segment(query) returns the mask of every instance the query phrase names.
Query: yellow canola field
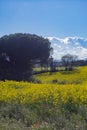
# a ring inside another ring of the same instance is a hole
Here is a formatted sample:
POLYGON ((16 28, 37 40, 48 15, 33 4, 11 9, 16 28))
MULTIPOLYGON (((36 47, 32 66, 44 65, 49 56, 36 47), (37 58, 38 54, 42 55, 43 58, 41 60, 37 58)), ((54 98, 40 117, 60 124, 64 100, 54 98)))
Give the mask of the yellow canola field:
POLYGON ((53 73, 47 72, 49 73, 44 73, 36 75, 35 76, 36 79, 41 81, 41 83, 50 84, 50 83, 65 84, 87 84, 87 66, 83 66, 85 67, 80 67, 73 71, 67 71, 69 72, 65 71, 61 71, 53 73))
POLYGON ((49 84, 36 84, 25 82, 8 81, 2 82, 4 81, 0 81, 0 103, 9 103, 26 104, 31 104, 45 103, 43 102, 51 104, 55 106, 62 103, 65 104, 68 102, 73 103, 79 105, 86 105, 87 107, 87 86, 86 84, 80 85, 75 85, 71 84, 65 85, 49 84))

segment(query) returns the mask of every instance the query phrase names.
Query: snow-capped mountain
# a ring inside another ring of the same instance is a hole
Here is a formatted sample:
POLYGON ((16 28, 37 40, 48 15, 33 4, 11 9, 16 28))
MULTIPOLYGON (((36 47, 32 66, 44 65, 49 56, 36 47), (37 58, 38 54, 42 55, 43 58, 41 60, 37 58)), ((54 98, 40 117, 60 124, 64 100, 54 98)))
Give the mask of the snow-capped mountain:
POLYGON ((79 37, 68 37, 61 39, 62 38, 52 37, 48 37, 48 38, 51 43, 51 47, 52 45, 54 52, 53 50, 53 55, 54 59, 61 59, 62 56, 66 54, 68 54, 77 55, 79 59, 87 59, 87 39, 79 37))

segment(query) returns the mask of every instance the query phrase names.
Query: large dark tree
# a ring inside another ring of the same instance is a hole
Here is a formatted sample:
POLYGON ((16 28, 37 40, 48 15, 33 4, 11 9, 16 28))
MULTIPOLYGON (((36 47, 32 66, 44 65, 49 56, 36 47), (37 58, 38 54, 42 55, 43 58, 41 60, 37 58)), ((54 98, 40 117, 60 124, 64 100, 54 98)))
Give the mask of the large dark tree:
POLYGON ((41 60, 39 59, 47 60, 50 54, 51 47, 50 46, 50 42, 46 39, 42 37, 32 34, 28 34, 16 33, 18 34, 14 34, 6 35, 0 38, 0 75, 6 79, 11 79, 22 80, 26 80, 31 75, 32 63, 31 61, 36 60, 41 60))

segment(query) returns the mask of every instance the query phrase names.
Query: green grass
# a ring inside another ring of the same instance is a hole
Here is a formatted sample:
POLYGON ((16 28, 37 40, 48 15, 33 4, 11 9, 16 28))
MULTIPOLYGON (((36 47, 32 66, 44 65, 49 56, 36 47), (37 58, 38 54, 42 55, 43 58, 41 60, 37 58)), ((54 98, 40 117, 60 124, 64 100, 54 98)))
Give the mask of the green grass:
POLYGON ((41 110, 41 107, 36 109, 37 108, 33 107, 32 110, 30 106, 22 105, 8 104, 6 105, 5 103, 5 106, 0 107, 0 130, 87 130, 87 108, 82 106, 79 106, 78 111, 77 113, 71 113, 65 109, 61 107, 59 109, 59 106, 53 108, 51 105, 50 108, 44 109, 42 108, 41 110))

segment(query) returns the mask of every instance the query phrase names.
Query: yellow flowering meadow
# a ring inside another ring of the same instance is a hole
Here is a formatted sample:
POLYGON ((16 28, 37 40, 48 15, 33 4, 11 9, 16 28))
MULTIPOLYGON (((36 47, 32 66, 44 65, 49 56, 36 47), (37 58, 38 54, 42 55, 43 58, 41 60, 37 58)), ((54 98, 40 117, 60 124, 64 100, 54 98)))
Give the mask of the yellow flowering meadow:
POLYGON ((0 83, 0 102, 10 103, 12 102, 22 104, 27 104, 40 103, 44 103, 42 102, 53 104, 55 106, 60 103, 64 103, 65 104, 70 101, 70 102, 74 102, 72 103, 80 105, 84 104, 82 105, 87 105, 87 86, 86 84, 82 85, 65 85, 49 84, 36 84, 25 82, 8 81, 3 82, 2 80, 0 83))
POLYGON ((49 73, 44 73, 36 75, 35 76, 36 79, 41 81, 41 83, 49 84, 50 83, 55 83, 55 81, 59 84, 83 84, 81 83, 87 84, 87 66, 83 66, 85 67, 80 67, 73 71, 68 72, 70 71, 66 72, 68 71, 61 71, 53 73, 47 72, 49 73))
POLYGON ((87 106, 87 67, 82 67, 74 73, 69 73, 64 74, 60 72, 55 73, 51 74, 45 73, 46 74, 37 75, 36 78, 37 79, 41 80, 43 82, 40 84, 36 84, 27 82, 5 81, 0 81, 0 103, 9 103, 26 104, 37 104, 42 103, 51 104, 55 106, 59 104, 65 104, 70 103, 78 105, 83 105, 87 106), (59 81, 55 83, 51 83, 52 79, 54 81, 59 81), (75 82, 77 81, 82 81, 80 82, 75 82), (64 81, 66 82, 63 82, 64 81))

